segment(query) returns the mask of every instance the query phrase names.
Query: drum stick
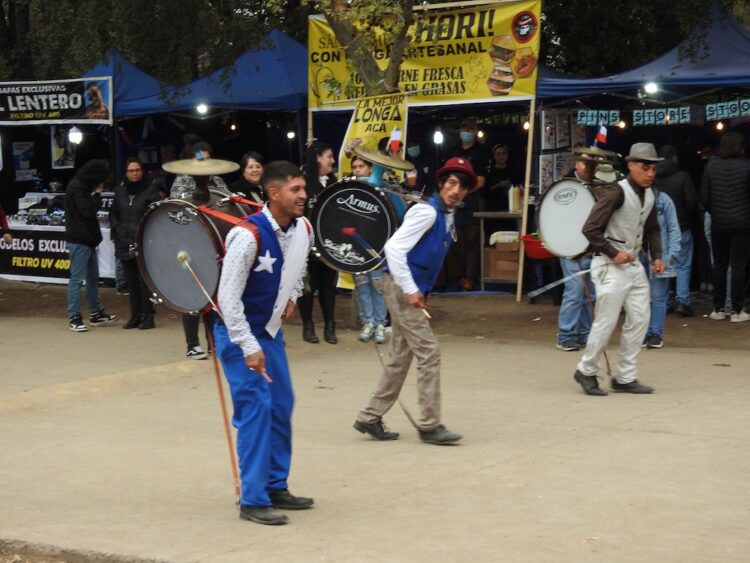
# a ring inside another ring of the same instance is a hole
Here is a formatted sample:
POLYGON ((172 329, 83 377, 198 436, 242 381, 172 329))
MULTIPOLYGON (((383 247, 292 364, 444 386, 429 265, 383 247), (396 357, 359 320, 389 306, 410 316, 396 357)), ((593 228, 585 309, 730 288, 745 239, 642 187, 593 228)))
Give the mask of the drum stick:
MULTIPOLYGON (((419 427, 409 411, 398 396, 397 400, 404 413, 416 430, 420 431, 419 427)), ((375 351, 377 355, 382 368, 385 373, 385 365, 383 361, 382 356, 378 348, 377 344, 373 339, 373 344, 375 347, 375 351)))
POLYGON ((352 237, 356 241, 369 253, 372 257, 380 260, 382 258, 372 247, 357 231, 356 227, 343 227, 341 230, 342 234, 352 237))
POLYGON ((185 251, 179 251, 177 254, 177 260, 185 265, 191 274, 193 278, 214 309, 223 321, 224 317, 216 304, 208 293, 204 286, 199 279, 195 273, 190 265, 190 261, 188 253, 185 251))
MULTIPOLYGON (((382 259, 381 257, 357 231, 356 227, 345 227, 341 229, 342 234, 349 236, 353 238, 367 251, 375 258, 382 259)), ((423 313, 428 319, 432 319, 431 314, 425 309, 421 309, 423 313)))

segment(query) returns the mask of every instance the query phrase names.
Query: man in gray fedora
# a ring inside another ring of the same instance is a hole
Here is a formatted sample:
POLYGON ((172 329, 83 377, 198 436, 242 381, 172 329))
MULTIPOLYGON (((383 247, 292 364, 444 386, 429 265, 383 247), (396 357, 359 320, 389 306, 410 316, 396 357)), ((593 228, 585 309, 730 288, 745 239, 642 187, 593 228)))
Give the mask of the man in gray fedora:
POLYGON ((595 316, 584 354, 578 364, 574 378, 589 396, 607 396, 607 391, 599 387, 597 379, 600 359, 617 324, 621 309, 625 310, 626 318, 623 326, 618 359, 614 369, 611 387, 616 391, 638 394, 652 393, 653 389, 638 382, 636 362, 647 330, 650 317, 650 289, 648 277, 638 257, 643 248, 649 249, 652 260, 651 268, 656 274, 663 271, 660 233, 651 185, 656 174, 656 163, 660 161, 653 143, 634 143, 627 158, 628 177, 603 188, 582 229, 590 244, 589 248, 594 254, 591 264, 591 274, 596 290, 595 316))

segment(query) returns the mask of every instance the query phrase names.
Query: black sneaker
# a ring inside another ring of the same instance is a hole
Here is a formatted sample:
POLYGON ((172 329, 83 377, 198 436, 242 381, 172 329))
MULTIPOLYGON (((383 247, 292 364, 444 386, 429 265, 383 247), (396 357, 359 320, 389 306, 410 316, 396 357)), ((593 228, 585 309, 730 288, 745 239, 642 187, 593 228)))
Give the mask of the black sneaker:
POLYGON ((632 381, 628 383, 620 383, 613 379, 611 383, 611 388, 616 391, 635 394, 649 394, 653 392, 653 388, 642 384, 637 380, 632 381))
POLYGON ((88 331, 88 327, 83 323, 81 315, 76 315, 69 318, 69 330, 76 332, 84 332, 88 331))
POLYGON ((654 334, 649 334, 646 338, 644 342, 644 347, 650 349, 658 349, 664 346, 662 338, 658 335, 654 334))
POLYGON ((380 421, 373 423, 366 423, 358 421, 355 421, 353 428, 362 433, 366 433, 376 440, 381 441, 389 441, 398 439, 399 433, 389 431, 387 427, 380 421))
POLYGON ((430 431, 419 431, 420 439, 424 442, 440 445, 452 445, 461 440, 463 436, 459 434, 448 431, 443 425, 439 425, 430 431))
POLYGON ((571 351, 576 351, 581 350, 577 342, 573 340, 565 340, 567 341, 557 342, 557 349, 568 352, 571 351))
POLYGON ((202 349, 200 346, 195 346, 190 348, 189 348, 186 354, 186 359, 197 360, 204 360, 209 356, 202 349))
POLYGON ((269 493, 269 497, 272 503, 273 507, 278 509, 295 510, 307 509, 312 507, 314 503, 314 499, 306 497, 299 497, 290 493, 288 489, 269 493))
POLYGON ((287 516, 281 513, 275 507, 254 507, 240 505, 240 518, 246 520, 252 521, 260 524, 269 525, 280 525, 287 524, 288 520, 287 516))
POLYGON ((693 308, 689 304, 683 303, 678 303, 675 309, 675 313, 681 316, 686 317, 691 317, 695 316, 695 312, 693 308))
POLYGON ((105 313, 104 309, 92 315, 89 315, 89 321, 92 326, 100 326, 110 324, 118 320, 119 317, 117 315, 105 313))

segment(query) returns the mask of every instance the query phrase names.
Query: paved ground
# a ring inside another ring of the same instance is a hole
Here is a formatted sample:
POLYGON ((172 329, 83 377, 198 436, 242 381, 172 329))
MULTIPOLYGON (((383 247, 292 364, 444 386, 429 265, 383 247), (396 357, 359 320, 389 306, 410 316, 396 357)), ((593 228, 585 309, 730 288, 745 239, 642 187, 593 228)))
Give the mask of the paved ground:
MULTIPOLYGON (((461 446, 445 448, 422 444, 397 406, 386 422, 403 435, 400 441, 376 444, 350 428, 380 373, 375 345, 356 342, 356 332, 341 329, 338 346, 303 344, 297 324, 286 329, 297 395, 292 491, 317 498, 315 509, 291 514, 290 526, 269 528, 238 520, 211 362, 183 361, 179 319, 162 310, 153 331, 126 331, 111 326, 76 335, 65 329, 62 289, 0 282, 0 345, 3 367, 0 373, 0 554, 1 560, 226 562, 358 561, 745 562, 750 551, 750 410, 750 326, 696 319, 668 319, 666 348, 641 355, 641 379, 657 388, 653 396, 586 397, 571 380, 578 354, 554 350, 555 307, 516 304, 507 296, 435 297, 432 308, 444 353, 444 423, 467 436, 461 446)), ((126 299, 104 290, 107 307, 124 315, 126 299)), ((416 408, 414 374, 403 391, 406 405, 416 408)), ((347 314, 346 298, 340 298, 339 315, 347 314)))

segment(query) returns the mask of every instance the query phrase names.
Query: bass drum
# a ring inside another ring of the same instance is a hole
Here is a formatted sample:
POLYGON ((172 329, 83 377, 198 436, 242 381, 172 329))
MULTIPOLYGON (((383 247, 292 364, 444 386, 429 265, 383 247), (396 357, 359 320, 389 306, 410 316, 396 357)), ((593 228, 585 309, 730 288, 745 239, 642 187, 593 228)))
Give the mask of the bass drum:
MULTIPOLYGON (((167 199, 150 205, 137 228, 135 250, 139 268, 147 285, 157 299, 169 308, 178 312, 196 314, 209 310, 212 305, 185 265, 177 259, 178 253, 187 252, 191 267, 211 298, 215 298, 218 288, 220 269, 220 260, 224 252, 224 240, 234 223, 201 212, 197 204, 187 199, 167 199)), ((209 202, 205 205, 211 209, 239 219, 250 214, 249 207, 239 203, 228 201, 229 194, 211 190, 209 202)))
POLYGON ((406 209, 406 203, 399 193, 388 190, 383 190, 361 180, 346 179, 331 185, 320 193, 312 212, 311 221, 315 237, 315 242, 312 250, 318 258, 334 270, 352 274, 366 273, 380 267, 383 261, 383 248, 400 224, 406 209))
POLYGON ((582 228, 595 202, 595 197, 591 189, 575 179, 563 179, 556 182, 543 194, 538 207, 538 229, 540 238, 548 251, 560 257, 574 257, 584 253, 589 245, 588 239, 582 234, 582 228))

